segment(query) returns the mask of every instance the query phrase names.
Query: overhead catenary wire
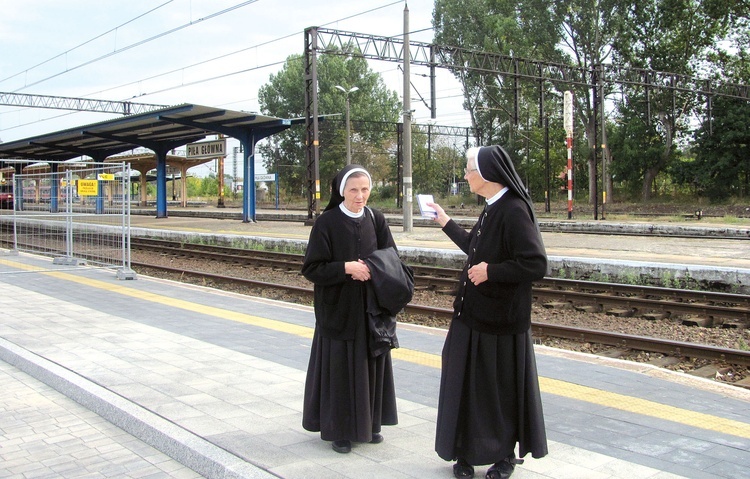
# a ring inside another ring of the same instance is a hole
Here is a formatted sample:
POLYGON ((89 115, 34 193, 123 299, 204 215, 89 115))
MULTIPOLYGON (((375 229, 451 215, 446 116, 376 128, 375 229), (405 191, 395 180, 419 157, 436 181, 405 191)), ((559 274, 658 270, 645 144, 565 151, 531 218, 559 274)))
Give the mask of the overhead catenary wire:
MULTIPOLYGON (((81 95, 83 97, 99 94, 151 80, 219 60, 296 36, 303 32, 296 31, 268 41, 217 56, 185 66, 102 90, 81 95)), ((89 65, 131 48, 141 45, 197 23, 213 18, 251 3, 257 2, 257 0, 250 0, 194 21, 161 33, 83 63, 27 85, 20 89, 24 89, 50 79, 72 71, 83 66, 89 65)), ((230 72, 224 74, 160 89, 158 91, 145 93, 137 96, 150 95, 223 78, 265 67, 274 66, 284 61, 268 63, 264 66, 230 72)), ((400 0, 393 2, 325 23, 322 25, 329 25, 341 22, 404 2, 400 0)), ((112 29, 94 38, 98 38, 116 29, 112 29)), ((124 25, 136 19, 132 19, 120 25, 124 25)), ((93 38, 81 44, 82 45, 91 42, 93 38)), ((37 65, 38 66, 51 60, 48 60, 37 65)), ((119 100, 125 101, 133 97, 119 100)), ((418 30, 425 31, 432 28, 418 30)), ((62 54, 52 58, 56 58, 64 54, 62 54)))
MULTIPOLYGON (((302 31, 296 31, 271 40, 198 62, 162 73, 114 87, 91 94, 92 95, 132 85, 164 76, 222 59, 251 50, 266 46, 305 33, 302 31)), ((240 70, 193 81, 186 84, 180 84, 165 88, 152 92, 145 93, 139 96, 146 96, 181 88, 185 86, 191 86, 228 77, 247 72, 284 63, 286 59, 268 63, 264 66, 240 70)), ((344 17, 321 24, 325 26, 331 25, 371 13, 380 9, 386 8, 404 2, 400 0, 344 17)), ((432 30, 432 26, 430 28, 418 30, 418 32, 432 30)), ((300 56, 299 61, 303 60, 300 56)))
POLYGON ((247 0, 247 1, 214 13, 195 21, 191 21, 187 23, 142 40, 131 44, 82 63, 26 85, 15 90, 14 93, 39 84, 51 79, 78 69, 104 59, 131 49, 150 42, 199 23, 206 21, 258 1, 259 0, 247 0))
POLYGON ((167 1, 137 16, 85 41, 71 48, 48 59, 26 68, 16 73, 4 78, 0 79, 0 83, 1 83, 27 73, 54 60, 67 55, 78 49, 123 27, 157 10, 174 1, 175 0, 167 0, 167 1))
MULTIPOLYGON (((302 31, 296 31, 264 42, 210 58, 181 67, 108 88, 79 96, 88 97, 141 83, 229 57, 261 47, 269 46, 277 42, 299 35, 302 31)), ((152 36, 148 38, 64 70, 24 86, 23 89, 105 59, 113 55, 157 39, 176 31, 220 15, 257 1, 257 0, 244 2, 180 26, 152 36)), ((285 62, 287 58, 274 62, 268 62, 264 64, 249 68, 240 69, 187 82, 182 81, 176 84, 145 92, 138 95, 131 95, 119 101, 127 101, 137 97, 150 96, 182 88, 215 81, 248 72, 276 66, 285 62)), ((392 2, 351 15, 324 23, 321 25, 331 25, 404 2, 400 0, 392 2)), ((0 131, 4 131, 19 128, 44 121, 61 118, 77 112, 67 112, 62 114, 40 119, 9 127, 0 128, 0 131)), ((132 22, 155 10, 153 9, 149 11, 123 23, 119 27, 132 22)), ((78 45, 84 45, 106 34, 106 32, 78 45)), ((415 32, 431 31, 431 27, 417 30, 415 32)), ((52 60, 50 59, 36 65, 40 65, 52 60)), ((117 28, 108 30, 110 33, 117 28)), ((159 6, 165 6, 168 2, 159 6)))

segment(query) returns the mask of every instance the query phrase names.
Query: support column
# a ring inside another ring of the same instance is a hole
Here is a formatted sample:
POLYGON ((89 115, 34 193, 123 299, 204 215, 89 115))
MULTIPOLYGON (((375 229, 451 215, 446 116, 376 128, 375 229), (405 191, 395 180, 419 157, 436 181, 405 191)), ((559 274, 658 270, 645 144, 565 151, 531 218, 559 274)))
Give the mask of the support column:
POLYGON ((240 140, 244 154, 243 159, 243 222, 256 222, 255 185, 254 177, 255 175, 254 158, 255 136, 251 134, 245 138, 240 140))
POLYGON ((187 207, 187 166, 183 164, 180 166, 181 176, 181 207, 187 207))
POLYGON ((97 160, 95 158, 94 178, 97 182, 97 195, 95 201, 95 214, 103 214, 105 209, 104 198, 104 182, 99 181, 99 173, 102 173, 104 165, 103 161, 97 160))
POLYGON ((139 170, 140 174, 140 198, 141 196, 140 202, 141 207, 147 207, 147 176, 145 171, 139 170))
POLYGON ((155 151, 155 154, 157 162, 156 170, 157 170, 157 182, 156 214, 156 218, 164 218, 168 217, 167 210, 167 191, 166 150, 164 151, 155 151))
MULTIPOLYGON (((59 213, 59 198, 60 194, 59 191, 60 179, 58 171, 59 171, 59 165, 55 162, 50 163, 51 169, 50 194, 50 213, 59 213)), ((37 192, 37 201, 39 201, 40 197, 38 193, 39 188, 38 181, 36 186, 37 192)))

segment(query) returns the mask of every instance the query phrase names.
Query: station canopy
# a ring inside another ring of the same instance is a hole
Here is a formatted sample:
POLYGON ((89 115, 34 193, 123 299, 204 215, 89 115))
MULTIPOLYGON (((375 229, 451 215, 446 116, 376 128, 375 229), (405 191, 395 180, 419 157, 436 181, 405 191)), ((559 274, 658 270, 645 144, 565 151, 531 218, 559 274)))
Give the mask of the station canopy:
POLYGON ((140 147, 165 151, 220 133, 235 137, 232 133, 263 130, 267 129, 270 134, 287 128, 298 121, 284 119, 246 112, 222 109, 192 104, 183 104, 165 108, 27 138, 0 144, 0 167, 18 163, 30 164, 47 161, 65 161, 82 156, 89 156, 95 161, 103 162, 107 157, 140 147))
POLYGON ((152 150, 155 158, 157 195, 156 202, 156 217, 167 217, 166 172, 169 151, 184 145, 201 140, 210 135, 219 134, 239 140, 244 152, 243 167, 243 190, 249 192, 243 196, 243 222, 255 221, 254 164, 250 157, 254 155, 254 148, 257 141, 290 128, 294 124, 303 123, 305 118, 284 119, 246 112, 222 109, 192 104, 184 104, 106 121, 0 144, 0 173, 9 169, 14 172, 25 168, 39 168, 39 163, 52 162, 57 166, 81 156, 87 156, 97 163, 117 161, 129 162, 127 158, 109 158, 115 155, 140 147, 152 150))

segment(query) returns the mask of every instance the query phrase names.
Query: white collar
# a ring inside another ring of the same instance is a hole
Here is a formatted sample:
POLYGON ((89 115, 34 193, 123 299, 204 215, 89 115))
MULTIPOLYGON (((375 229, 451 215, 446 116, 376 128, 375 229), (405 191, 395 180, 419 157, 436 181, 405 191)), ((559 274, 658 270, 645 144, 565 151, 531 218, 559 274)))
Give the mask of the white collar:
POLYGON ((350 217, 355 218, 359 218, 363 216, 364 212, 364 208, 358 213, 356 213, 352 212, 345 207, 343 202, 339 204, 339 206, 340 210, 345 214, 350 217))
POLYGON ((502 189, 496 194, 492 197, 486 200, 487 205, 491 205, 500 199, 509 189, 507 186, 502 189))

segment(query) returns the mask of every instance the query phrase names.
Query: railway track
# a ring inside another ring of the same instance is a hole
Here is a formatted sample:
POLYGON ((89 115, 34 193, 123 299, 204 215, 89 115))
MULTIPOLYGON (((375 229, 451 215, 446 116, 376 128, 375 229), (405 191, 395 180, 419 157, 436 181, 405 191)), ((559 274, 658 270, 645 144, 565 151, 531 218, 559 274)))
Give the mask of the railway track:
MULTIPOLYGON (((750 296, 721 293, 559 279, 546 278, 534 284, 534 294, 536 301, 549 308, 574 308, 587 311, 607 312, 619 316, 641 315, 650 319, 682 314, 686 324, 743 328, 747 326, 750 307, 750 296)), ((576 342, 606 345, 617 351, 633 350, 664 354, 673 357, 685 357, 750 367, 750 352, 736 349, 554 324, 535 322, 532 326, 535 336, 561 338, 576 342)), ((299 272, 303 256, 299 254, 278 253, 150 239, 134 238, 131 243, 133 250, 155 251, 164 256, 188 259, 196 263, 217 262, 244 267, 267 268, 289 272, 299 272)), ((201 283, 242 285, 253 290, 253 294, 267 295, 272 290, 286 300, 289 295, 296 297, 298 302, 312 304, 312 288, 232 277, 225 274, 213 274, 202 271, 168 267, 158 264, 132 262, 131 267, 163 272, 176 279, 190 278, 201 283)), ((416 285, 418 289, 451 294, 456 286, 459 270, 425 265, 414 265, 416 285)), ((434 318, 447 322, 453 313, 450 309, 414 304, 409 304, 404 314, 424 318, 434 318)))
MULTIPOLYGON (((743 295, 676 290, 669 300, 656 299, 659 294, 668 294, 661 288, 606 284, 547 278, 534 288, 536 300, 578 304, 580 308, 602 307, 618 305, 621 310, 627 304, 630 312, 637 303, 641 309, 645 303, 651 311, 661 304, 668 310, 699 312, 709 311, 716 315, 743 317, 746 322, 750 298, 743 295)), ((613 348, 645 351, 673 356, 696 358, 748 367, 750 363, 750 352, 707 345, 544 323, 534 322, 532 327, 536 336, 547 336, 607 345, 613 348)), ((160 240, 144 240, 133 240, 133 248, 157 249, 161 254, 178 256, 197 261, 218 261, 251 267, 269 267, 284 271, 299 271, 302 255, 281 254, 202 245, 189 245, 160 240)), ((131 266, 136 269, 157 270, 173 276, 192 279, 202 283, 215 285, 231 283, 262 293, 271 290, 285 296, 291 296, 306 304, 312 304, 312 288, 273 283, 160 265, 134 262, 131 266)), ((455 288, 457 270, 424 266, 415 266, 415 281, 419 289, 455 288)), ((405 309, 404 314, 450 319, 453 310, 410 303, 405 309)))
MULTIPOLYGON (((593 312, 607 312, 612 315, 625 316, 639 315, 649 319, 669 317, 682 317, 685 325, 718 326, 729 328, 742 328, 750 326, 750 296, 747 295, 611 283, 552 278, 548 277, 535 283, 533 290, 535 300, 547 307, 571 307, 593 312)), ((198 261, 213 261, 251 267, 270 267, 287 271, 300 271, 304 255, 297 254, 269 252, 208 245, 182 243, 164 240, 138 238, 132 240, 132 248, 139 248, 198 261)), ((415 288, 450 294, 456 289, 460 270, 424 265, 412 265, 415 275, 415 288)))
MULTIPOLYGON (((553 278, 548 277, 535 283, 533 290, 535 300, 546 307, 553 308, 569 307, 591 312, 604 312, 618 316, 640 316, 648 319, 677 318, 685 324, 708 327, 741 328, 750 327, 750 295, 690 290, 553 278)), ((134 250, 146 250, 166 255, 198 261, 211 261, 249 267, 268 267, 286 271, 299 271, 304 257, 300 254, 294 254, 262 251, 143 238, 132 238, 131 245, 134 250)), ((424 265, 413 265, 416 288, 450 295, 455 291, 460 271, 456 269, 424 265)))

